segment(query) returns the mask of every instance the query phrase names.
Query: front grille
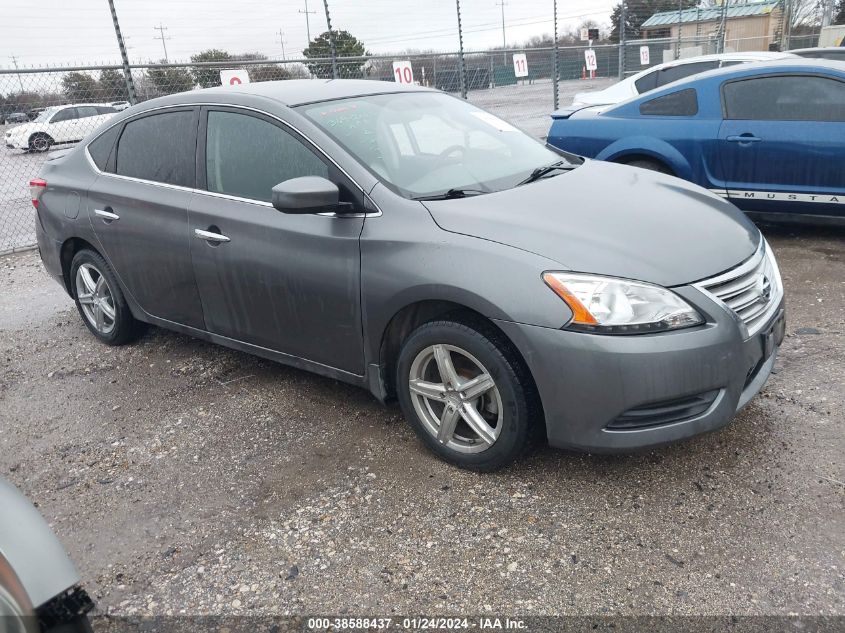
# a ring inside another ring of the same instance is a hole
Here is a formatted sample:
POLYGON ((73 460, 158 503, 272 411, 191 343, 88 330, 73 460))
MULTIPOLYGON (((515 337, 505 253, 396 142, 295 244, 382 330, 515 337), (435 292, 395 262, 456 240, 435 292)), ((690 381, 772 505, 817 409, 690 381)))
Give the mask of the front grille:
POLYGON ((767 243, 763 241, 754 256, 734 269, 710 279, 699 282, 696 286, 722 303, 734 313, 746 326, 749 336, 754 334, 762 328, 773 311, 779 304, 782 297, 782 285, 778 269, 767 243))
POLYGON ((631 409, 614 419, 606 428, 610 430, 635 430, 680 422, 700 416, 708 410, 716 399, 720 391, 718 389, 692 396, 652 403, 631 409))

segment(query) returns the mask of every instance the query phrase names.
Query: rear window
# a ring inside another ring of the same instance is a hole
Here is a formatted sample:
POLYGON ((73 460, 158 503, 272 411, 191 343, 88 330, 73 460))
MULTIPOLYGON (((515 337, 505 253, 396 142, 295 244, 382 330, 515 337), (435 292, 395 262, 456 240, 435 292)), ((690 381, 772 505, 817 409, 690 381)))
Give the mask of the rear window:
POLYGON ((635 85, 639 94, 647 92, 657 87, 657 81, 658 71, 656 70, 647 74, 635 81, 635 85))
POLYGON ((681 64, 665 68, 659 71, 659 75, 656 86, 660 87, 679 80, 699 73, 718 68, 719 66, 719 61, 710 61, 706 62, 700 62, 681 64))
POLYGON ((116 174, 158 182, 188 187, 194 187, 196 136, 195 115, 193 111, 177 111, 157 114, 134 120, 127 123, 118 143, 116 159, 116 174))
POLYGON ((640 104, 639 110, 641 115, 662 116, 695 116, 698 112, 697 94, 695 89, 686 89, 655 98, 640 104))
POLYGON ((96 106, 97 113, 100 114, 105 114, 114 113, 118 111, 113 107, 109 106, 108 106, 96 106))
POLYGON ((108 160, 119 132, 120 126, 118 125, 109 129, 88 145, 88 151, 93 161, 101 171, 107 171, 108 160))

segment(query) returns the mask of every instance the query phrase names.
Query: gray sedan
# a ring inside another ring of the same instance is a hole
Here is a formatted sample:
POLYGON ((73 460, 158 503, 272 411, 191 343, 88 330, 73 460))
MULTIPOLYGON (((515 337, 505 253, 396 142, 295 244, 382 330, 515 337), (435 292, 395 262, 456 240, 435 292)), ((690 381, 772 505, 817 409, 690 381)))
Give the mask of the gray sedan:
POLYGON ((396 399, 424 443, 440 457, 464 467, 487 471, 508 464, 541 436, 552 445, 596 452, 631 450, 670 442, 724 426, 766 383, 784 330, 783 290, 775 258, 756 227, 727 201, 681 180, 632 167, 589 161, 546 147, 499 118, 464 101, 433 90, 378 82, 306 80, 262 83, 190 92, 145 102, 117 115, 80 145, 49 160, 32 186, 40 250, 45 266, 75 300, 87 329, 105 344, 126 344, 150 323, 368 388, 381 401, 396 399))

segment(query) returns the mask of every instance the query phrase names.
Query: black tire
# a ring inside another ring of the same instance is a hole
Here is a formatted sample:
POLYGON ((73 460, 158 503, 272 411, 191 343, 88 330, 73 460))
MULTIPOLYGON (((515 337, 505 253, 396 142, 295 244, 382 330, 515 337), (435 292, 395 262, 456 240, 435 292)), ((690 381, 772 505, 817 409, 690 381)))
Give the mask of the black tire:
POLYGON ((97 339, 106 344, 115 346, 125 344, 135 339, 143 330, 143 324, 134 318, 112 270, 104 258, 93 250, 83 249, 76 253, 72 261, 70 271, 70 283, 74 300, 83 322, 97 339), (107 331, 100 331, 89 316, 80 301, 80 294, 77 281, 77 273, 83 265, 94 269, 102 278, 107 287, 111 305, 114 311, 114 319, 109 319, 114 325, 107 331))
POLYGON ((624 163, 630 166, 650 170, 669 175, 673 175, 673 172, 663 163, 656 160, 644 159, 637 159, 624 163))
POLYGON ((508 340, 495 328, 481 321, 460 322, 449 320, 424 323, 411 333, 402 346, 397 365, 396 390, 403 413, 418 435, 431 451, 444 460, 460 467, 478 471, 491 471, 499 469, 519 458, 528 450, 537 436, 536 430, 541 426, 539 402, 531 377, 508 340), (501 429, 494 443, 481 452, 463 453, 440 442, 421 418, 414 406, 409 384, 413 364, 418 355, 434 345, 454 346, 469 353, 482 364, 493 380, 502 402, 501 429))
POLYGON ((44 133, 36 133, 31 136, 28 142, 30 151, 40 153, 48 151, 54 142, 50 136, 44 133))

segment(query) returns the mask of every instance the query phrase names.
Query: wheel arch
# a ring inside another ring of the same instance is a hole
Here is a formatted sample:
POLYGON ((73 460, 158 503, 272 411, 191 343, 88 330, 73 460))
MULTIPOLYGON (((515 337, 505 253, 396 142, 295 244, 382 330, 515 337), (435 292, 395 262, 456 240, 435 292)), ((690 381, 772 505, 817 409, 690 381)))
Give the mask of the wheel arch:
POLYGON ((98 249, 93 244, 82 238, 72 237, 65 240, 62 244, 60 252, 60 258, 62 277, 66 290, 71 297, 73 297, 73 291, 70 276, 70 268, 74 257, 80 250, 87 249, 91 250, 102 256, 98 249))
POLYGON ((690 163, 676 148, 666 141, 652 137, 628 137, 616 141, 608 146, 597 155, 597 159, 611 162, 626 163, 635 160, 650 160, 659 162, 667 167, 673 175, 684 179, 691 180, 692 170, 690 163))

